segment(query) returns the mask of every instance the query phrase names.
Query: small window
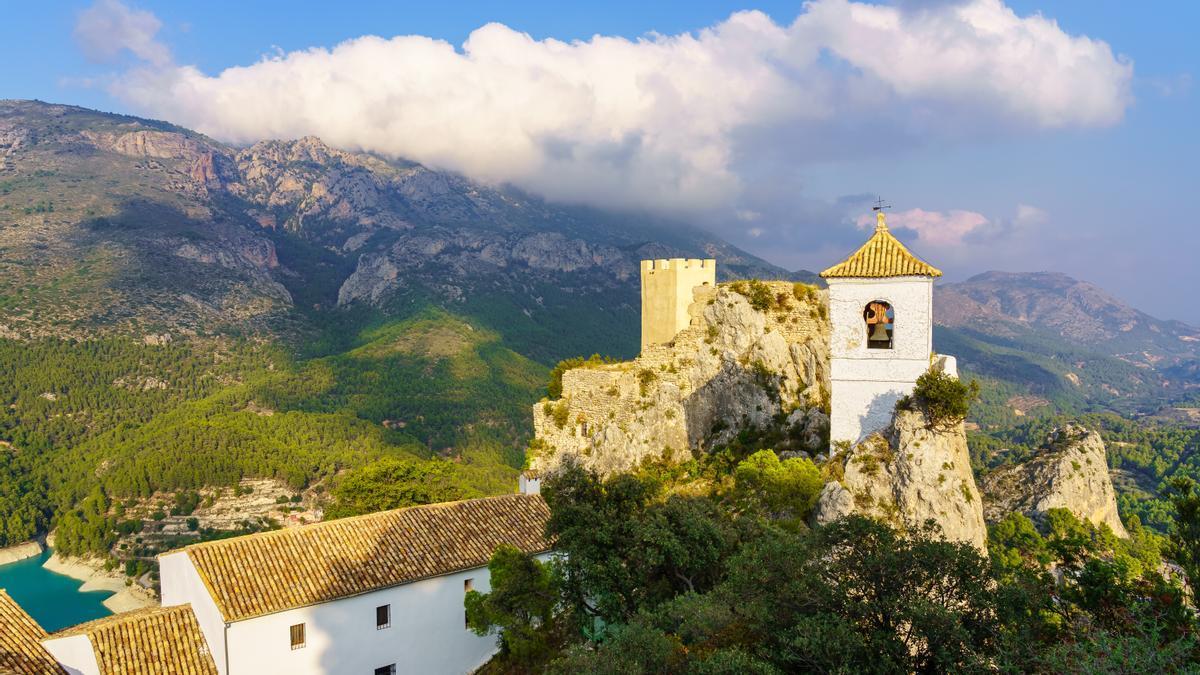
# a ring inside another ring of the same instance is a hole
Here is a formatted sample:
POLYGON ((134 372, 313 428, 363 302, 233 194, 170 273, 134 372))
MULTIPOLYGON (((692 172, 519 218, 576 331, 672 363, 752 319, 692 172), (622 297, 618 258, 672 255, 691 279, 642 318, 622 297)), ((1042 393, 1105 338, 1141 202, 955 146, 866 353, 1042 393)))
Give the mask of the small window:
POLYGON ((305 623, 293 625, 290 628, 290 639, 291 649, 294 650, 300 649, 306 647, 305 627, 305 623))
POLYGON ((867 337, 867 349, 893 349, 894 321, 894 311, 889 303, 882 301, 873 301, 867 305, 864 311, 864 319, 867 337))
MULTIPOLYGON (((464 580, 464 595, 474 590, 473 583, 473 578, 468 578, 464 580)), ((464 610, 464 627, 470 629, 469 617, 464 610)))
POLYGON ((396 675, 396 664, 392 664, 385 666, 376 668, 374 671, 375 675, 396 675))
POLYGON ((376 622, 377 630, 382 630, 391 626, 390 605, 384 605, 376 608, 376 622))

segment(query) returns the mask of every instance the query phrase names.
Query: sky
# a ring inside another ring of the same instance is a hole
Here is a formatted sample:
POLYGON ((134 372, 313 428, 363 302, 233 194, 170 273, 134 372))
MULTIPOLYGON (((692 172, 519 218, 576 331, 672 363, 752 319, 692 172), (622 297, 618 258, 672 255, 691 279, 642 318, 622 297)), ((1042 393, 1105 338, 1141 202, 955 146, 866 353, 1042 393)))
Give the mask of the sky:
POLYGON ((1189 296, 1200 284, 1195 198, 1200 150, 1200 55, 1191 32, 1200 20, 1200 2, 901 0, 881 4, 843 0, 657 3, 399 2, 69 0, 41 3, 0 1, 0 98, 34 98, 168 120, 235 144, 312 134, 340 147, 411 159, 490 183, 509 183, 552 200, 655 213, 696 224, 784 268, 820 270, 848 253, 870 233, 870 205, 878 194, 892 206, 888 223, 913 250, 957 280, 986 270, 1059 271, 1094 283, 1148 313, 1198 324, 1189 296))

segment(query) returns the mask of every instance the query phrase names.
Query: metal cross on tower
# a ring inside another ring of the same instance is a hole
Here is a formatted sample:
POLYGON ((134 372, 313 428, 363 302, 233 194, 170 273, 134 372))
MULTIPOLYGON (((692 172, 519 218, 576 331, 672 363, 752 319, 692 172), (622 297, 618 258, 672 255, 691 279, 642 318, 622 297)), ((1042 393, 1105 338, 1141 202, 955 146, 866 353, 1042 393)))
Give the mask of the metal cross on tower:
POLYGON ((881 211, 887 208, 891 208, 891 204, 885 204, 881 197, 877 196, 875 203, 876 205, 872 207, 872 211, 881 211))

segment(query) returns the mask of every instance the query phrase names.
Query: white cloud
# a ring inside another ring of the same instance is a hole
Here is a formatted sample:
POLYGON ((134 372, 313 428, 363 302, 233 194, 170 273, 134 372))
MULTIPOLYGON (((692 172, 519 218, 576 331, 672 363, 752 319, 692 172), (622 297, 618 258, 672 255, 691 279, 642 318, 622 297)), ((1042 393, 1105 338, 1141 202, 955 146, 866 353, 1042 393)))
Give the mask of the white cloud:
MULTIPOLYGON (((458 51, 446 42, 419 36, 362 37, 334 46, 273 55, 211 75, 187 65, 165 65, 144 12, 131 12, 112 0, 103 0, 92 10, 139 18, 142 38, 121 43, 153 64, 122 75, 112 90, 137 109, 236 143, 315 134, 334 145, 404 157, 487 181, 513 183, 553 199, 718 216, 735 225, 740 214, 757 213, 756 230, 781 221, 780 195, 797 194, 792 177, 797 168, 853 154, 870 156, 912 144, 1067 127, 1103 126, 1119 122, 1130 102, 1131 64, 1098 40, 1068 34, 1040 14, 1021 18, 998 0, 878 6, 839 0, 813 0, 790 25, 777 24, 761 12, 742 12, 695 34, 653 35, 638 40, 601 36, 585 41, 538 40, 497 23, 476 29, 458 51)), ((85 31, 85 49, 96 36, 85 31)))
MULTIPOLYGON (((901 228, 915 232, 920 243, 936 247, 950 247, 960 245, 968 235, 989 225, 989 219, 980 213, 964 210, 951 210, 947 212, 929 211, 918 208, 888 214, 887 221, 890 228, 901 228)), ((874 225, 876 219, 872 216, 862 215, 857 220, 858 227, 865 229, 874 225)))
POLYGON ((133 10, 118 0, 98 0, 78 15, 74 31, 74 38, 88 59, 98 62, 110 62, 116 60, 126 49, 140 59, 159 67, 168 67, 171 62, 170 50, 156 38, 162 24, 152 12, 133 10))
POLYGON ((1013 222, 1016 228, 1024 228, 1040 226, 1047 223, 1049 219, 1048 213, 1042 209, 1035 206, 1024 204, 1018 204, 1016 214, 1013 222))

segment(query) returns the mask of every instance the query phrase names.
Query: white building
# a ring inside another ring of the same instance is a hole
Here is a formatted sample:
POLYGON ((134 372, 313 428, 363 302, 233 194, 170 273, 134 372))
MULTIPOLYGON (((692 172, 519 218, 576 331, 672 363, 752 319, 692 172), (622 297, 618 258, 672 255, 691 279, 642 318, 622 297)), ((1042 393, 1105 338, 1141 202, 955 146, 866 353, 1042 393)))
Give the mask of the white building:
POLYGON ((543 532, 550 512, 540 496, 519 494, 396 510, 196 545, 159 557, 163 605, 190 604, 221 675, 336 673, 389 675, 395 673, 470 673, 495 653, 495 637, 474 635, 466 626, 463 599, 467 590, 489 591, 489 576, 486 566, 496 548, 504 543, 533 554, 546 554, 549 548, 543 532))
POLYGON ((845 260, 820 274, 828 281, 831 330, 831 442, 857 442, 890 423, 896 401, 913 390, 918 377, 934 365, 954 374, 953 357, 936 357, 932 345, 933 318, 932 301, 933 280, 942 272, 913 255, 889 232, 883 212, 878 211, 876 230, 868 241, 845 260))
POLYGON ((550 513, 540 494, 519 494, 401 509, 194 545, 159 556, 163 606, 108 617, 48 635, 0 591, 0 673, 66 673, 70 675, 198 675, 329 674, 366 675, 469 673, 483 664, 496 652, 495 636, 479 636, 467 628, 463 598, 469 590, 490 591, 488 563, 497 546, 510 545, 545 560, 549 555, 545 529, 550 513), (9 655, 28 669, 9 668, 9 655))

